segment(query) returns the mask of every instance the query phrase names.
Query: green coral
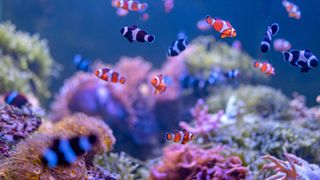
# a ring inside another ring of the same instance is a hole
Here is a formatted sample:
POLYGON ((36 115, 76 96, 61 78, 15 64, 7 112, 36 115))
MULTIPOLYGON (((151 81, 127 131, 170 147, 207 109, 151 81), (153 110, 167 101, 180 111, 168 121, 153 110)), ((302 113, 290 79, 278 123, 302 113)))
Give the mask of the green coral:
MULTIPOLYGON (((281 157, 285 151, 296 155, 313 163, 320 163, 320 132, 313 129, 315 125, 311 126, 305 125, 311 122, 287 121, 265 120, 259 119, 255 119, 251 122, 243 121, 239 121, 234 124, 224 126, 220 128, 215 132, 215 136, 211 139, 213 143, 228 145, 233 148, 234 154, 240 155, 246 164, 249 165, 255 176, 262 174, 257 171, 261 170, 262 163, 261 156, 266 154, 270 154, 277 157, 281 157)), ((320 123, 317 123, 317 127, 320 128, 320 123)))
POLYGON ((101 156, 97 156, 94 161, 94 163, 98 165, 104 169, 106 171, 110 172, 113 178, 118 179, 134 180, 135 179, 145 179, 148 175, 146 168, 144 167, 144 163, 139 161, 139 160, 133 158, 123 152, 119 153, 111 153, 105 154, 101 156))
POLYGON ((222 68, 223 70, 238 69, 241 73, 243 77, 248 77, 249 79, 253 79, 257 78, 260 79, 264 76, 259 72, 255 71, 252 65, 252 58, 247 54, 243 52, 233 49, 225 43, 219 42, 215 42, 213 37, 203 36, 205 37, 199 37, 193 40, 189 47, 193 49, 193 53, 188 54, 186 57, 186 61, 188 69, 190 73, 196 73, 203 70, 205 74, 209 74, 213 66, 222 68))
POLYGON ((33 93, 42 97, 48 97, 49 93, 47 85, 47 81, 52 74, 53 66, 53 60, 49 52, 49 49, 46 41, 40 39, 39 35, 36 34, 31 36, 30 34, 16 30, 15 26, 9 22, 5 22, 0 25, 0 81, 1 85, 0 90, 0 94, 14 89, 26 93, 33 93))
POLYGON ((211 112, 216 112, 221 109, 225 109, 228 101, 231 96, 235 96, 238 101, 243 103, 243 114, 247 114, 252 113, 257 115, 268 116, 272 115, 273 116, 282 119, 290 119, 291 117, 289 109, 289 99, 279 90, 274 89, 270 87, 261 85, 256 86, 248 85, 243 85, 236 89, 230 88, 232 87, 226 88, 226 87, 216 90, 216 93, 212 93, 212 95, 207 99, 207 103, 211 112))

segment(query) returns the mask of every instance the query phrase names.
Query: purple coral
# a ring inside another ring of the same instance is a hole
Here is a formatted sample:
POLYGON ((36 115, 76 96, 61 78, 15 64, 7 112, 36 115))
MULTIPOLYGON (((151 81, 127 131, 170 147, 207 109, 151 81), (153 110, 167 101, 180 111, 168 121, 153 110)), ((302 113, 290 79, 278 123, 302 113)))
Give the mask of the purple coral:
POLYGON ((197 103, 195 106, 191 111, 191 113, 195 121, 194 120, 195 124, 193 127, 185 122, 181 122, 179 123, 180 127, 196 135, 207 135, 218 127, 218 124, 223 114, 224 114, 223 111, 220 111, 216 114, 211 114, 208 112, 209 108, 208 107, 205 103, 203 99, 198 99, 197 103))
POLYGON ((290 108, 292 111, 293 115, 296 119, 305 120, 310 119, 312 114, 310 111, 311 110, 307 107, 306 106, 306 98, 304 96, 297 93, 293 93, 293 98, 289 103, 290 108))
POLYGON ((9 156, 9 151, 13 145, 18 144, 19 140, 24 139, 33 132, 38 129, 38 128, 41 124, 41 122, 40 118, 35 116, 31 114, 27 114, 22 110, 18 108, 12 106, 6 105, 2 105, 0 108, 0 157, 2 156, 6 157, 9 156))
POLYGON ((320 179, 320 167, 314 164, 310 164, 306 161, 298 157, 293 154, 285 153, 284 156, 286 157, 287 161, 285 161, 281 160, 269 155, 264 156, 263 158, 271 161, 271 163, 270 164, 266 164, 263 168, 268 170, 272 169, 276 171, 276 174, 272 175, 265 180, 291 179, 320 179))
POLYGON ((155 180, 165 180, 185 179, 189 180, 194 179, 221 179, 236 180, 245 179, 248 175, 248 168, 243 166, 242 160, 236 156, 226 155, 227 148, 223 147, 218 147, 210 149, 204 149, 198 146, 190 144, 185 145, 173 144, 164 149, 164 154, 161 161, 158 164, 151 168, 151 172, 150 179, 155 180))

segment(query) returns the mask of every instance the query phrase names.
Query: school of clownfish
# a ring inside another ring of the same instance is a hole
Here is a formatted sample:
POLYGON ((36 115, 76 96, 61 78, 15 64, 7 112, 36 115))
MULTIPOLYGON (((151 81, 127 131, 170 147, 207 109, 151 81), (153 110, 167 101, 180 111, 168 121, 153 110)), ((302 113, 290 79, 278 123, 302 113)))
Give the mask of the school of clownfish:
MULTIPOLYGON (((42 154, 41 160, 48 168, 54 168, 60 165, 70 165, 76 161, 78 157, 90 151, 98 140, 96 135, 92 134, 85 136, 78 136, 67 139, 63 138, 56 138, 53 142, 42 154)), ((306 72, 318 66, 319 62, 318 58, 308 49, 301 50, 291 49, 292 46, 289 41, 281 38, 274 40, 273 45, 275 51, 282 52, 284 61, 288 62, 293 66, 300 68, 301 72, 306 72)), ((222 78, 233 79, 239 77, 240 73, 237 69, 232 69, 226 72, 218 73, 213 70, 208 79, 201 79, 188 75, 181 78, 181 84, 183 88, 204 88, 217 83, 217 79, 222 78)), ((237 35, 236 31, 229 21, 207 15, 206 17, 198 21, 197 26, 199 30, 204 31, 213 29, 219 33, 221 38, 235 38, 237 35)), ((117 8, 117 14, 120 16, 125 16, 131 11, 140 13, 142 21, 148 20, 149 16, 146 12, 148 4, 133 0, 112 0, 111 3, 113 7, 117 8)), ((127 39, 131 44, 135 41, 153 43, 155 40, 155 35, 150 34, 134 25, 123 27, 120 31, 121 35, 127 39)), ((114 83, 125 84, 126 78, 117 72, 109 68, 102 68, 94 71, 94 75, 98 78, 104 81, 114 83)), ((268 26, 260 45, 260 49, 262 53, 266 53, 270 51, 272 43, 272 38, 277 35, 280 28, 278 23, 274 23, 268 26)), ((163 94, 172 82, 171 78, 162 74, 158 74, 151 78, 150 83, 155 90, 153 95, 163 94)), ((165 139, 176 143, 185 144, 195 138, 193 134, 184 129, 180 131, 175 130, 173 133, 166 132, 165 139)), ((26 97, 22 94, 16 91, 12 91, 4 94, 4 99, 7 104, 20 108, 26 105, 30 105, 26 97)), ((186 36, 179 36, 168 49, 168 56, 177 56, 187 48, 188 44, 186 36)), ((78 71, 92 72, 90 60, 79 55, 74 55, 74 63, 78 71)), ((286 0, 282 0, 282 4, 288 13, 289 18, 301 19, 301 13, 298 6, 286 0)), ((258 69, 267 76, 275 75, 275 68, 268 62, 253 61, 253 68, 258 69)), ((163 0, 164 6, 164 10, 167 14, 174 8, 174 0, 163 0)), ((241 42, 237 40, 233 42, 232 47, 237 50, 241 50, 241 42)))

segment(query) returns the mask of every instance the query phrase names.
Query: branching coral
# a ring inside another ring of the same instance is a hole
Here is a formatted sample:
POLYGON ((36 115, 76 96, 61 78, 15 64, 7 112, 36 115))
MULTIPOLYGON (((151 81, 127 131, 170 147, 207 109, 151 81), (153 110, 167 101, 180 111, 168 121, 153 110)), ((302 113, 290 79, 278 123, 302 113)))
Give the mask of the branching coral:
POLYGON ((33 132, 38 129, 38 128, 41 124, 41 122, 40 118, 33 115, 32 112, 24 111, 22 109, 16 108, 12 106, 6 105, 1 105, 0 108, 0 158, 9 156, 9 150, 21 140, 26 138, 27 137, 33 132))
POLYGON ((271 161, 271 163, 264 166, 264 169, 269 169, 267 170, 273 169, 277 173, 267 178, 266 180, 290 179, 304 179, 313 180, 320 179, 320 168, 319 166, 314 164, 310 164, 306 161, 298 157, 293 154, 287 154, 289 153, 283 155, 286 157, 287 161, 283 161, 272 156, 268 155, 264 156, 263 158, 271 161))
POLYGON ((164 179, 168 180, 181 179, 187 179, 185 180, 194 179, 246 179, 248 174, 248 168, 244 167, 240 158, 229 154, 227 149, 223 147, 218 147, 210 149, 204 149, 199 146, 194 145, 190 144, 184 145, 174 144, 169 146, 164 149, 164 154, 161 161, 151 169, 151 174, 150 179, 155 179, 159 180, 164 179))
POLYGON ((101 156, 97 156, 95 160, 95 164, 97 164, 106 172, 110 172, 110 177, 112 177, 115 179, 122 179, 131 180, 145 178, 143 172, 145 169, 143 166, 142 162, 139 161, 127 155, 123 152, 119 153, 119 154, 115 153, 105 154, 101 156))
POLYGON ((209 114, 208 110, 209 110, 208 106, 205 103, 203 99, 199 99, 197 103, 193 109, 191 109, 191 113, 193 117, 195 125, 194 127, 191 126, 185 122, 181 122, 179 123, 180 127, 185 129, 195 135, 208 135, 213 132, 218 128, 218 125, 219 121, 223 114, 223 111, 220 111, 216 114, 209 114))
POLYGON ((217 89, 215 93, 206 100, 209 106, 210 111, 214 112, 225 108, 230 97, 234 96, 237 100, 242 102, 242 106, 241 108, 243 114, 250 114, 252 113, 259 116, 268 117, 275 117, 279 119, 291 119, 292 117, 289 106, 289 101, 287 97, 280 91, 267 86, 263 86, 259 85, 260 86, 243 85, 236 89, 229 88, 225 88, 217 89))
POLYGON ((47 81, 49 77, 53 72, 53 61, 49 51, 46 40, 40 40, 39 35, 35 35, 31 36, 27 33, 19 31, 16 31, 15 26, 8 22, 5 22, 0 25, 0 72, 0 81, 2 85, 0 90, 0 94, 14 89, 26 93, 33 93, 42 97, 46 97, 50 94, 47 88, 47 81))
POLYGON ((110 151, 115 141, 111 130, 103 121, 80 114, 69 117, 67 117, 55 124, 51 124, 47 121, 39 130, 39 132, 35 133, 19 143, 15 149, 10 152, 10 157, 5 159, 0 166, 0 177, 7 179, 62 179, 81 179, 87 177, 87 167, 91 167, 93 158, 95 154, 110 151), (41 161, 41 156, 45 148, 50 146, 55 138, 60 137, 68 138, 80 135, 87 135, 90 134, 97 134, 99 140, 91 152, 82 156, 74 163, 70 167, 66 166, 59 166, 55 168, 49 168, 43 165, 41 161))

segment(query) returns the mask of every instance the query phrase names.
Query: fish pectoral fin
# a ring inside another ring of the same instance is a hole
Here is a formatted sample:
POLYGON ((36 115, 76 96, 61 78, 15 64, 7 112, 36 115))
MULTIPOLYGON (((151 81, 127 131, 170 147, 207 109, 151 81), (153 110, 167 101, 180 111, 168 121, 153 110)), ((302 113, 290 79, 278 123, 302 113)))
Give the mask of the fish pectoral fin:
POLYGON ((158 95, 157 94, 159 90, 156 88, 154 94, 154 95, 158 95))

